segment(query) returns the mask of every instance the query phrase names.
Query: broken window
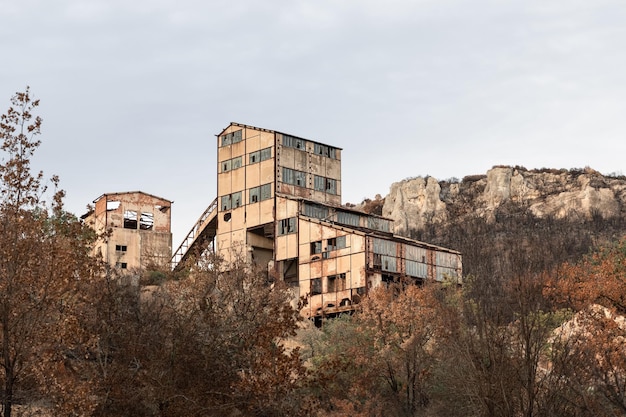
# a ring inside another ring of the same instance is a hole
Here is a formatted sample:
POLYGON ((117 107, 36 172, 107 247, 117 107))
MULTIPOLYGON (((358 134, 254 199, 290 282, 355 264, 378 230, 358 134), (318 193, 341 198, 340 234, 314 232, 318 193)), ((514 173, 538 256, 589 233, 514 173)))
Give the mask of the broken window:
POLYGON ((232 209, 231 208, 231 197, 230 195, 226 195, 221 198, 221 208, 223 211, 232 209))
POLYGON ((119 252, 126 252, 127 250, 127 246, 125 245, 116 245, 116 251, 119 252))
POLYGON ((231 194, 232 208, 236 208, 241 206, 242 202, 242 191, 231 194))
POLYGON ((337 246, 336 238, 332 238, 327 240, 327 251, 332 251, 337 249, 336 244, 337 246))
POLYGON ((266 148, 249 154, 249 164, 252 164, 266 160, 271 158, 271 148, 266 148))
POLYGON ((282 182, 304 187, 306 186, 306 173, 301 171, 294 170, 287 168, 283 167, 283 175, 282 182))
POLYGON ((232 158, 232 164, 231 169, 233 169, 233 170, 241 167, 242 165, 242 157, 232 158))
POLYGON ((278 224, 278 235, 284 235, 297 232, 296 231, 296 224, 297 218, 295 217, 291 217, 293 218, 284 219, 280 220, 278 224))
POLYGON ((249 191, 249 203, 254 203, 265 200, 271 198, 271 184, 266 184, 261 186, 252 188, 249 191))
POLYGON ((254 187, 249 190, 249 203, 255 203, 260 201, 260 187, 254 187))
POLYGON ((324 177, 315 175, 314 178, 314 189, 318 191, 323 191, 332 194, 337 194, 336 180, 334 179, 324 177))
POLYGON ((120 205, 120 201, 107 201, 106 204, 106 210, 109 211, 118 209, 120 205))
POLYGON ((318 242, 311 242, 311 250, 310 248, 311 254, 318 254, 322 252, 322 242, 320 241, 316 241, 318 242))
POLYGON ((318 295, 322 293, 322 283, 321 278, 316 278, 311 280, 311 295, 318 295))
POLYGON ((119 268, 123 269, 127 269, 127 263, 125 262, 116 262, 116 267, 119 268))
POLYGON ((153 228, 154 222, 154 216, 152 213, 142 212, 141 215, 140 219, 140 223, 139 225, 141 230, 150 230, 153 228))
POLYGON ((342 273, 337 275, 328 276, 327 280, 327 284, 328 292, 333 292, 342 291, 346 289, 346 273, 342 273))
POLYGON ((304 149, 305 147, 305 143, 302 139, 287 135, 283 135, 283 146, 291 147, 293 148, 300 149, 304 149))
POLYGON ((127 210, 124 213, 123 227, 129 229, 137 229, 138 222, 137 215, 137 211, 127 210))
POLYGON ((326 185, 325 183, 326 192, 332 194, 337 194, 337 190, 336 181, 335 179, 327 178, 326 179, 326 185))
POLYGON ((222 163, 222 172, 227 172, 231 170, 231 160, 227 160, 223 162, 222 163))
POLYGON ((316 143, 314 147, 314 152, 315 154, 331 158, 336 159, 336 149, 330 146, 319 144, 316 143))
POLYGON ((221 146, 225 146, 239 142, 242 140, 242 130, 237 130, 239 131, 232 132, 221 136, 221 146))

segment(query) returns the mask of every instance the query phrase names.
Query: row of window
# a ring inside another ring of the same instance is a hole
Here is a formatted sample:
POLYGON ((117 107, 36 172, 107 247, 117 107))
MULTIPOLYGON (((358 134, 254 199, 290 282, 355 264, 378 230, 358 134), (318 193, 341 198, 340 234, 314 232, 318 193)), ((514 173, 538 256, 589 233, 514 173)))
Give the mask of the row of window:
MULTIPOLYGON (((339 237, 327 239, 326 244, 325 252, 328 252, 340 249, 346 248, 346 236, 339 236, 339 237)), ((322 246, 324 241, 318 241, 314 242, 311 242, 311 248, 310 250, 311 254, 317 254, 322 253, 323 249, 322 246)))
POLYGON ((301 149, 304 150, 305 148, 305 141, 302 139, 287 135, 283 135, 282 142, 283 146, 290 147, 297 149, 301 149))
MULTIPOLYGON (((316 143, 314 145, 314 154, 336 159, 337 157, 337 149, 333 147, 316 143)), ((282 144, 284 146, 302 150, 305 150, 305 140, 295 137, 287 135, 283 135, 282 144)))
POLYGON ((249 164, 252 164, 270 159, 271 157, 271 148, 267 147, 269 148, 262 149, 258 151, 252 152, 249 155, 249 164))
POLYGON ((242 158, 240 155, 239 157, 233 158, 222 162, 221 166, 222 168, 222 173, 237 169, 241 167, 242 165, 242 158))
MULTIPOLYGON (((346 289, 346 276, 345 272, 340 274, 328 276, 326 279, 327 289, 326 293, 327 292, 333 292, 342 291, 346 289)), ((316 278, 311 280, 310 287, 311 288, 310 293, 312 296, 322 294, 322 278, 316 278)))
MULTIPOLYGON (((302 187, 306 187, 307 174, 308 173, 283 167, 282 174, 282 182, 302 187)), ((337 189, 337 180, 316 175, 314 175, 314 190, 325 192, 331 194, 338 194, 337 189)))
POLYGON ((336 148, 329 146, 315 143, 314 148, 314 152, 316 155, 320 155, 334 159, 338 158, 337 157, 336 152, 336 148))
POLYGON ((123 220, 123 228, 130 229, 138 229, 138 225, 140 230, 151 230, 154 225, 154 213, 143 212, 139 214, 137 211, 131 210, 125 210, 123 220))
MULTIPOLYGON (((271 158, 271 148, 266 148, 249 154, 249 164, 257 163, 271 158)), ((240 156, 222 162, 221 167, 221 171, 222 173, 237 169, 242 167, 242 157, 240 156)))
POLYGON ((304 172, 291 169, 283 167, 282 174, 282 182, 295 185, 302 187, 306 187, 306 178, 307 174, 304 172))
POLYGON ((226 195, 221 198, 221 207, 222 211, 231 210, 229 209, 240 207, 242 203, 242 192, 240 191, 230 194, 231 195, 226 195))
POLYGON ((267 184, 252 188, 249 191, 249 202, 254 203, 266 200, 271 198, 271 184, 267 184))
POLYGON ((334 179, 324 177, 315 175, 314 178, 314 189, 317 191, 322 191, 331 194, 337 194, 337 187, 336 180, 334 179))
MULTIPOLYGON (((265 184, 260 186, 249 189, 249 204, 255 203, 266 200, 271 198, 271 184, 265 184)), ((221 207, 222 211, 231 210, 229 209, 240 207, 242 204, 242 192, 240 191, 222 197, 221 202, 221 207)))
POLYGON ((242 139, 242 130, 238 130, 221 136, 220 138, 221 140, 221 146, 225 146, 236 143, 240 142, 242 139))

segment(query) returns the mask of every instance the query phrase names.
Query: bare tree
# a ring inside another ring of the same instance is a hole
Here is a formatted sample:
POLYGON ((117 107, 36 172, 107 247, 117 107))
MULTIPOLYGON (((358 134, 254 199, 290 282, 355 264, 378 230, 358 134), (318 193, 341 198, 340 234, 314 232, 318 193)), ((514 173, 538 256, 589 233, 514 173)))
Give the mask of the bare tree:
POLYGON ((19 390, 20 386, 41 387, 38 383, 50 376, 44 369, 45 362, 58 359, 60 329, 67 306, 73 297, 79 279, 89 279, 94 270, 89 257, 92 236, 75 217, 65 212, 62 203, 64 192, 57 189, 58 179, 55 175, 50 181, 54 188, 49 206, 44 200, 47 189, 42 172, 32 174, 29 162, 41 142, 35 138, 40 134, 42 119, 32 114, 40 101, 32 99, 28 87, 24 92, 18 93, 11 100, 12 105, 0 119, 0 138, 2 142, 3 159, 0 165, 0 364, 2 388, 1 397, 3 417, 10 417, 15 403, 27 400, 19 390))

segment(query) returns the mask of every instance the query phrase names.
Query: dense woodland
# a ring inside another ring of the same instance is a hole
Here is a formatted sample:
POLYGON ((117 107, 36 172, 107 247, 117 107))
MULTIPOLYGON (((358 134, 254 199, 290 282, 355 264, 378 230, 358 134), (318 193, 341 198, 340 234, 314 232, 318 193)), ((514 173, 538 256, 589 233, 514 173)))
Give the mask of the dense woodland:
POLYGON ((304 321, 289 304, 290 291, 250 265, 231 265, 225 273, 218 259, 200 257, 192 273, 174 276, 167 271, 135 271, 145 282, 159 280, 161 285, 133 286, 90 255, 94 239, 102 239, 63 208, 64 193, 57 188, 58 178, 31 172, 30 161, 38 146, 42 121, 34 114, 38 104, 28 90, 13 97, 10 109, 2 116, 0 127, 3 157, 0 167, 0 415, 117 416, 614 416, 626 414, 626 244, 623 221, 595 218, 574 224, 561 220, 535 218, 521 207, 501 207, 495 223, 473 216, 447 226, 414 231, 414 237, 460 250, 464 255, 464 284, 451 282, 393 286, 372 291, 352 315, 324 321, 321 330, 304 321))

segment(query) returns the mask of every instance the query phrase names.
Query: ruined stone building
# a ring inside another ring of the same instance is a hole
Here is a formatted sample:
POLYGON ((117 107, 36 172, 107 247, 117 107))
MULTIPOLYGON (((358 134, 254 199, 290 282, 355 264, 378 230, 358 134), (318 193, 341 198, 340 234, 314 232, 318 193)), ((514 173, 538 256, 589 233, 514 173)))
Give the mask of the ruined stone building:
POLYGON ((202 214, 172 258, 173 266, 180 269, 193 248, 209 246, 227 261, 242 259, 253 262, 264 268, 276 279, 284 280, 292 289, 295 299, 306 296, 308 303, 302 312, 306 317, 318 318, 350 310, 371 288, 400 280, 419 282, 426 280, 461 279, 461 255, 457 252, 392 234, 392 220, 341 206, 341 149, 312 140, 271 130, 231 122, 217 137, 217 197, 202 214))
POLYGON ((99 239, 95 247, 95 253, 100 256, 108 264, 122 271, 126 271, 167 266, 170 262, 172 250, 171 217, 171 201, 139 191, 104 194, 94 200, 94 208, 81 218, 99 234, 110 233, 105 239, 99 239))

